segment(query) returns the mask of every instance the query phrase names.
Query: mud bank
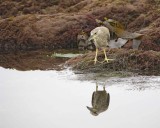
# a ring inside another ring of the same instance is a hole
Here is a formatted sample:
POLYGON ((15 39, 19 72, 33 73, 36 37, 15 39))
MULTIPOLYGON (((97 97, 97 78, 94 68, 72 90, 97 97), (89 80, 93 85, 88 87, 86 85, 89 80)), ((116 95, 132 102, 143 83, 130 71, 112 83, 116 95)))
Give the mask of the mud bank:
POLYGON ((14 69, 22 71, 39 70, 60 70, 64 69, 63 65, 67 59, 68 58, 54 58, 50 56, 53 54, 53 51, 41 50, 37 50, 39 51, 17 52, 19 53, 5 54, 1 54, 0 57, 0 67, 11 69, 14 69))
POLYGON ((145 35, 142 40, 141 50, 151 50, 160 51, 160 14, 159 9, 160 5, 158 1, 151 0, 129 1, 131 2, 118 0, 113 1, 109 0, 104 1, 102 0, 98 1, 94 0, 93 1, 83 0, 71 0, 67 1, 59 0, 53 2, 51 1, 40 1, 42 2, 34 1, 16 1, 10 0, 8 1, 1 1, 0 4, 1 15, 0 22, 0 52, 9 52, 22 50, 23 51, 33 50, 40 49, 59 49, 63 48, 68 49, 73 48, 77 48, 77 36, 82 30, 89 35, 89 32, 98 25, 95 21, 96 18, 101 20, 105 17, 117 20, 124 25, 126 30, 132 32, 137 32, 141 33, 145 35))

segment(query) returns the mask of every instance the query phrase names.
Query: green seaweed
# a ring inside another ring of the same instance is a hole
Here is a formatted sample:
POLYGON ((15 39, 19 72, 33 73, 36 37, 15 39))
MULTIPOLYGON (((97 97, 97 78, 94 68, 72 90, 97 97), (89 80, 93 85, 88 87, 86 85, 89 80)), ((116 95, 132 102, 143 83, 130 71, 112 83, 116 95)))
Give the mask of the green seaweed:
POLYGON ((71 58, 76 57, 84 54, 77 54, 69 53, 65 54, 59 53, 55 53, 50 56, 52 57, 65 58, 71 58))

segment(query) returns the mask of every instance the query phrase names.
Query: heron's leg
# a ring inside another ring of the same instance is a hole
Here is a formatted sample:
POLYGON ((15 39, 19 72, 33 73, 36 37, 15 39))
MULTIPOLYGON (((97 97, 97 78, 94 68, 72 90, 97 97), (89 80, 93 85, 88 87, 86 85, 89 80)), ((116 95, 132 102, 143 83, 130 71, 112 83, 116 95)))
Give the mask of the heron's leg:
POLYGON ((96 81, 96 91, 98 91, 98 83, 96 81))
POLYGON ((86 62, 88 63, 92 61, 94 61, 94 66, 97 62, 101 63, 101 62, 97 60, 98 53, 98 49, 96 47, 96 54, 94 60, 87 60, 86 62))
POLYGON ((105 86, 103 86, 103 90, 105 91, 105 86))
POLYGON ((106 48, 103 48, 103 53, 104 51, 105 58, 103 62, 106 61, 107 61, 108 64, 109 60, 115 60, 113 59, 108 59, 106 53, 106 48))
POLYGON ((107 61, 108 64, 108 59, 106 55, 106 49, 104 48, 103 50, 105 57, 104 61, 107 61))
POLYGON ((98 49, 99 48, 96 48, 96 53, 94 61, 94 63, 95 65, 97 61, 98 49))

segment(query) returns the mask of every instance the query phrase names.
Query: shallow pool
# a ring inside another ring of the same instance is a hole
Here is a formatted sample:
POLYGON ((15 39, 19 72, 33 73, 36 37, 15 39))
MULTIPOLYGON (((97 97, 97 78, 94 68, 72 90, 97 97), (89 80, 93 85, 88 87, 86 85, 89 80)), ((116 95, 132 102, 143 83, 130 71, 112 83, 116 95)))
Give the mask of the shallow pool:
POLYGON ((68 69, 61 71, 49 70, 51 71, 42 71, 38 70, 32 71, 19 71, 12 69, 8 69, 0 68, 0 128, 98 128, 96 127, 105 128, 116 128, 120 127, 125 128, 159 128, 160 126, 159 120, 160 120, 160 76, 134 76, 122 78, 114 77, 103 79, 105 81, 89 80, 82 80, 78 79, 78 76, 68 69), (92 116, 86 106, 92 106, 91 102, 92 98, 92 94, 96 89, 96 82, 99 86, 98 89, 103 91, 103 86, 105 86, 105 90, 110 94, 110 100, 109 105, 107 110, 101 113, 97 116, 92 116))

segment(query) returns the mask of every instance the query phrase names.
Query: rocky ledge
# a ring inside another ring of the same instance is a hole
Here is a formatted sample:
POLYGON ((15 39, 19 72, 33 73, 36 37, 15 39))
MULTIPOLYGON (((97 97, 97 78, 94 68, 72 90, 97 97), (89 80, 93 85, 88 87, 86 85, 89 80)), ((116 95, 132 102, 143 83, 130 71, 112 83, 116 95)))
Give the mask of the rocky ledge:
POLYGON ((160 52, 158 52, 151 50, 147 51, 141 50, 137 50, 129 49, 131 50, 121 49, 109 49, 107 53, 108 58, 112 59, 114 60, 110 60, 107 64, 106 60, 105 62, 103 62, 104 58, 104 54, 103 51, 99 52, 98 57, 98 61, 95 65, 94 62, 95 52, 91 52, 84 55, 73 58, 67 61, 65 64, 66 65, 74 69, 75 70, 87 73, 88 72, 115 71, 121 71, 134 72, 140 74, 140 73, 145 74, 143 73, 147 74, 158 75, 160 71, 160 52))

